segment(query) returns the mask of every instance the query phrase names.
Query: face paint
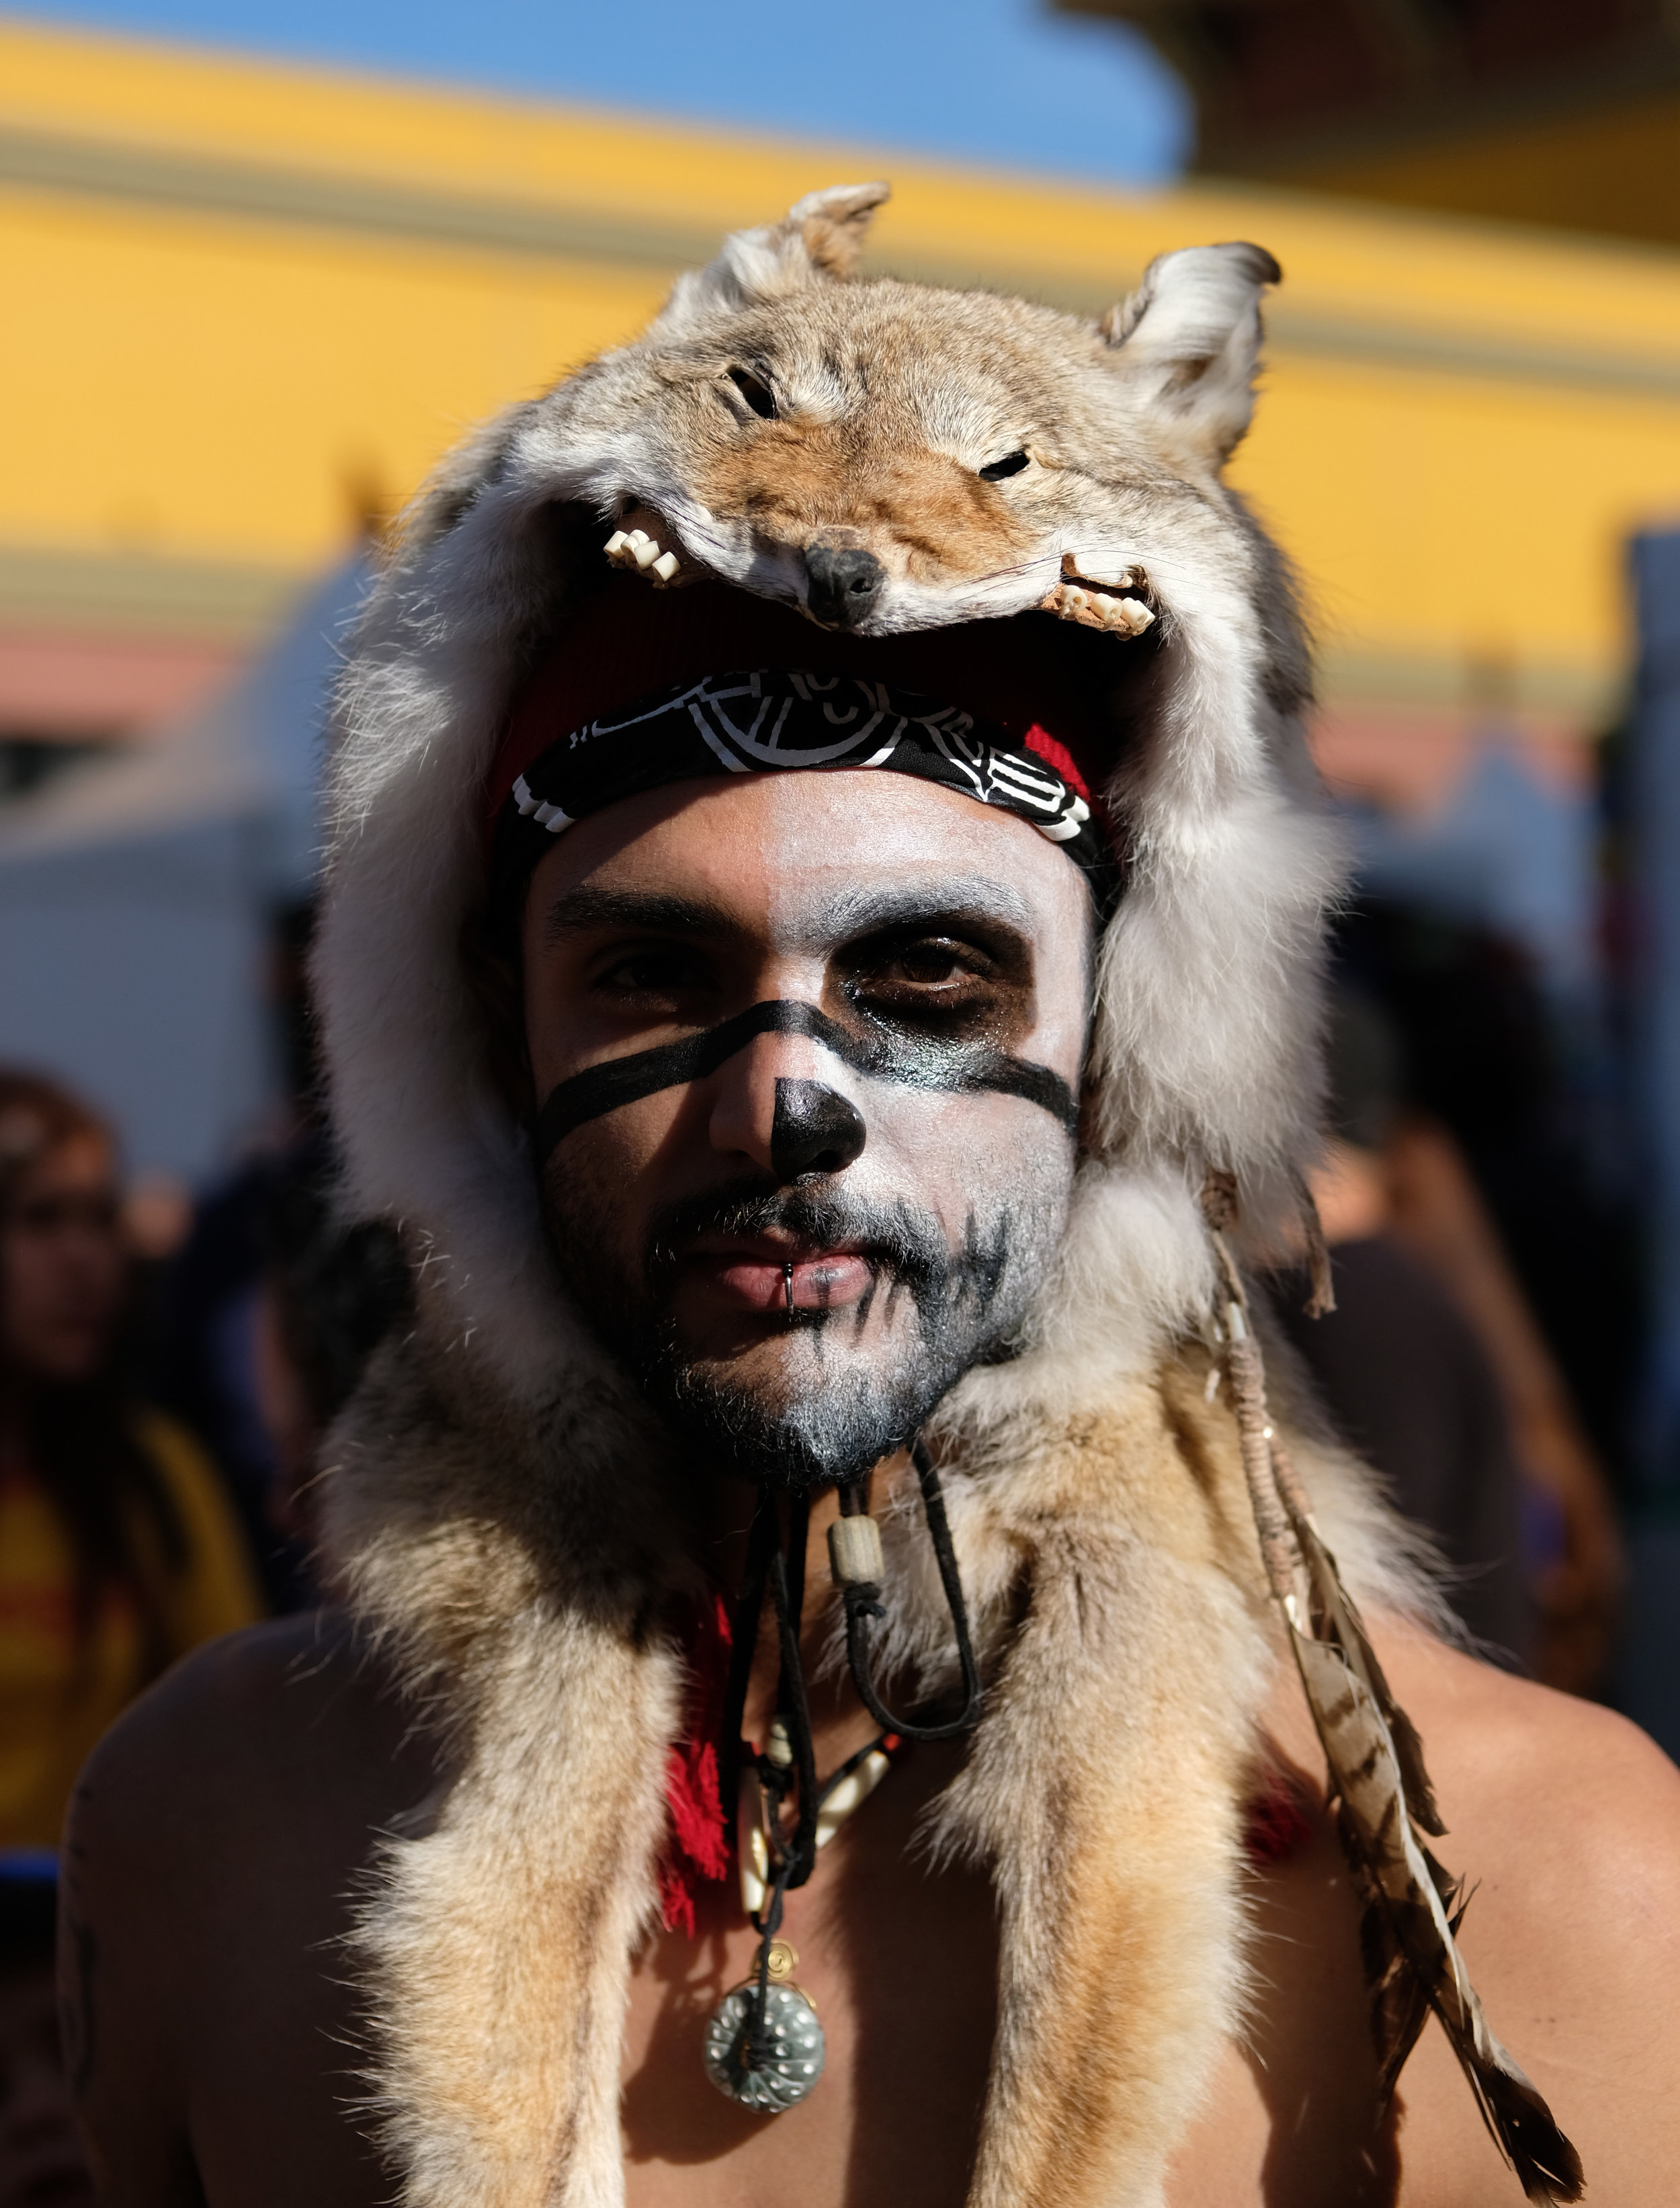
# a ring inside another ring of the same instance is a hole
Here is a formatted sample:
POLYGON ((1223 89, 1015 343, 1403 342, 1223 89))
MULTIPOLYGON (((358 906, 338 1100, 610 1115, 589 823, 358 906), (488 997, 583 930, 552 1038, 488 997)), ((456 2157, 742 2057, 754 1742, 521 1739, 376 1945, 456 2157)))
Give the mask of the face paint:
POLYGON ((819 1082, 788 1077, 777 1078, 771 1139, 771 1167, 779 1181, 795 1182, 813 1173, 835 1173, 851 1165, 865 1147, 867 1133, 861 1116, 849 1101, 819 1082))
POLYGON ((908 1442, 964 1371, 1005 1355, 1060 1233, 1065 1211, 1058 1177, 1029 1173, 1011 1191, 968 1211, 954 1250, 939 1215, 907 1203, 873 1203, 841 1183, 774 1191, 748 1184, 672 1206, 656 1222, 640 1266, 629 1276, 613 1261, 610 1213, 595 1186, 551 1182, 550 1204, 562 1269, 588 1308, 594 1327, 670 1423, 744 1477, 798 1489, 848 1482, 908 1442), (695 1357, 672 1315, 673 1291, 687 1255, 707 1240, 747 1241, 772 1234, 794 1235, 802 1247, 843 1248, 868 1264, 872 1282, 861 1298, 837 1309, 825 1302, 820 1273, 803 1283, 807 1300, 794 1305, 793 1266, 782 1268, 782 1376, 770 1385, 740 1374, 730 1358, 695 1357))
POLYGON ((1079 873, 1026 825, 900 777, 784 775, 651 795, 578 825, 538 870, 524 920, 527 1041, 543 1107, 533 1132, 555 1257, 580 1312, 686 1444, 687 1459, 800 1486, 853 1478, 909 1439, 964 1371, 1010 1354, 1060 1239, 1076 1166, 1074 1093, 1088 1011, 1092 906, 1079 873))
MULTIPOLYGON (((566 1135, 594 1118, 665 1089, 710 1077, 761 1034, 799 1035, 819 1042, 858 1073, 895 1083, 957 1093, 992 1092, 1025 1098, 1051 1113, 1071 1135, 1077 1131, 1077 1107, 1069 1086, 1050 1070, 983 1044, 951 1043, 894 1034, 884 1027, 873 1033, 855 1033, 806 1003, 774 999, 759 1004, 692 1039, 599 1063, 558 1084, 544 1102, 532 1130, 531 1148, 539 1169, 566 1135)), ((850 1156, 863 1148, 860 1138, 850 1156)))

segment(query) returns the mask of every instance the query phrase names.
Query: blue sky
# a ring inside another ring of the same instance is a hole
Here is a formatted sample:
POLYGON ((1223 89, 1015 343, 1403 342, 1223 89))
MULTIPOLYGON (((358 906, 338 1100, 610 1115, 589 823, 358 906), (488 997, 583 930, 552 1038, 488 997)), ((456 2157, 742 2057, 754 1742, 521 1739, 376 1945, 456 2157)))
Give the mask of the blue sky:
POLYGON ((845 139, 888 148, 1134 184, 1175 174, 1188 151, 1188 105, 1180 87, 1140 38, 1115 24, 1052 15, 1044 0, 849 0, 819 7, 798 0, 78 0, 62 6, 38 3, 17 10, 33 17, 547 96, 578 99, 790 135, 845 139))

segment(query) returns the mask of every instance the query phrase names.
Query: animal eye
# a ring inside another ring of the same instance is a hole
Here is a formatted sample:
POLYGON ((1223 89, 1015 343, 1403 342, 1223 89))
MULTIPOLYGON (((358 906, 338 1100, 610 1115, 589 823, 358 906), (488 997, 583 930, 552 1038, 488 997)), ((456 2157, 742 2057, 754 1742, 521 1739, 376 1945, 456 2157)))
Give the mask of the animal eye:
POLYGON ((978 471, 981 479, 991 482, 999 481, 1017 474, 1029 465, 1029 454, 1024 451, 1016 451, 981 467, 978 471))
POLYGON ((774 394, 764 381, 746 369, 737 367, 729 370, 729 379, 753 411, 762 418, 774 418, 778 411, 774 394))

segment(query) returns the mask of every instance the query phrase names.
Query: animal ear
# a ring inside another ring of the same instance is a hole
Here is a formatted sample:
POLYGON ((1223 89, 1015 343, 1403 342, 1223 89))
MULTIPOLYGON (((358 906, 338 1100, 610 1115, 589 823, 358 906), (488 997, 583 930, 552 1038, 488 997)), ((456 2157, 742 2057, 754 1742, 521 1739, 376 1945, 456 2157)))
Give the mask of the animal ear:
POLYGON ((831 278, 845 279, 853 273, 864 246, 875 211, 891 197, 891 185, 878 181, 861 184, 831 187, 807 195, 794 206, 781 229, 796 230, 813 268, 831 278))
POLYGON ((1117 364, 1141 380, 1146 401, 1175 415, 1218 462, 1227 459, 1248 428, 1253 408, 1252 379, 1261 337, 1259 303, 1263 287, 1281 281, 1281 271, 1270 253, 1253 243, 1233 243, 1178 250, 1154 260, 1134 293, 1104 315, 1099 331, 1119 357, 1117 364))
POLYGON ((882 182, 832 187, 809 194, 798 201, 781 222, 731 235, 711 265, 680 279, 662 321, 668 325, 708 309, 733 309, 789 294, 824 280, 848 278, 856 266, 874 210, 890 197, 891 185, 882 182))

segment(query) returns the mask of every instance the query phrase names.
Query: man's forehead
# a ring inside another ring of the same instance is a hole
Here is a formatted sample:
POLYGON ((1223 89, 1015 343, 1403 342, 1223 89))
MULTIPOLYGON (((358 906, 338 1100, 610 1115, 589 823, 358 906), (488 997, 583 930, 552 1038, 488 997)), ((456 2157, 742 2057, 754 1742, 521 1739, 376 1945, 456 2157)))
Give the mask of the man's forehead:
POLYGON ((529 910, 547 942, 621 925, 682 933, 750 933, 795 952, 825 946, 874 930, 960 915, 1033 936, 1089 903, 1081 871, 1023 823, 941 790, 906 785, 901 777, 808 773, 654 793, 625 801, 572 830, 535 875, 529 910))
POLYGON ((926 880, 850 884, 836 890, 821 881, 782 877, 769 900, 688 897, 661 890, 639 891, 594 879, 558 891, 540 909, 539 925, 543 941, 552 945, 583 936, 623 930, 725 938, 749 933, 770 935, 777 950, 800 955, 819 952, 860 936, 903 927, 979 921, 1031 937, 1049 918, 1013 886, 984 874, 930 871, 926 880))

